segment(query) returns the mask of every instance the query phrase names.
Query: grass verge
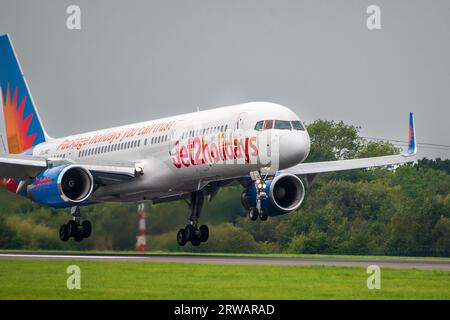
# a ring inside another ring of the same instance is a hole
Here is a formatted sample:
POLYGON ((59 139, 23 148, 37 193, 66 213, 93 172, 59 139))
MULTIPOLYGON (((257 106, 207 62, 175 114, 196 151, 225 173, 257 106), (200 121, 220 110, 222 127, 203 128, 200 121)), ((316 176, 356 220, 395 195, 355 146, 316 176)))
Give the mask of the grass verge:
POLYGON ((366 285, 368 275, 365 268, 320 266, 252 266, 210 265, 175 263, 121 262, 111 261, 14 260, 0 260, 0 299, 450 299, 450 271, 420 270, 381 269, 381 290, 369 290, 366 285), (66 273, 68 265, 78 265, 81 270, 81 290, 68 290, 65 283, 70 275, 66 273))

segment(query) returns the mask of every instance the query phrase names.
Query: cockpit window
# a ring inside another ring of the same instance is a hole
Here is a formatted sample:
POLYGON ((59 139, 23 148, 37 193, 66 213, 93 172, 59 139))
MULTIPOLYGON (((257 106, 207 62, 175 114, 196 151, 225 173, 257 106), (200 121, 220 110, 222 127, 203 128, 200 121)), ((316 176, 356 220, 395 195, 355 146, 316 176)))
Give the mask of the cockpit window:
POLYGON ((273 127, 273 120, 265 120, 264 125, 264 129, 272 129, 273 127))
POLYGON ((292 121, 292 125, 295 130, 299 130, 304 131, 305 129, 302 123, 300 122, 302 121, 292 121))
POLYGON ((255 130, 259 131, 262 130, 264 121, 258 121, 255 126, 255 130))
POLYGON ((291 123, 288 121, 279 120, 275 120, 275 129, 278 129, 291 130, 291 123))
POLYGON ((290 130, 293 128, 296 130, 305 130, 302 123, 299 121, 274 120, 260 120, 262 121, 258 121, 255 125, 255 130, 259 131, 263 130, 274 129, 286 130, 290 130))

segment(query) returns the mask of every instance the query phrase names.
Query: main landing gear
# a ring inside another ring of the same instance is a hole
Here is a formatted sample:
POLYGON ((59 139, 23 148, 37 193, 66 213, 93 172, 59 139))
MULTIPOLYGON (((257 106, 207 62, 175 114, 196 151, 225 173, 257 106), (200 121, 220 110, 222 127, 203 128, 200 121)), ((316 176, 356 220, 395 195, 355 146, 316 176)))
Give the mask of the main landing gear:
POLYGON ((61 241, 68 241, 69 237, 73 237, 77 242, 81 242, 84 238, 88 238, 91 234, 92 230, 92 226, 90 221, 86 220, 80 223, 81 215, 79 207, 72 207, 70 212, 73 218, 66 224, 61 225, 59 232, 59 236, 61 241))
POLYGON ((200 216, 204 199, 204 194, 201 190, 190 193, 190 200, 188 204, 191 210, 190 221, 188 225, 184 229, 180 229, 177 234, 177 242, 180 246, 184 246, 189 240, 193 246, 199 246, 201 242, 206 242, 209 237, 209 230, 208 226, 204 225, 198 226, 198 220, 200 216))

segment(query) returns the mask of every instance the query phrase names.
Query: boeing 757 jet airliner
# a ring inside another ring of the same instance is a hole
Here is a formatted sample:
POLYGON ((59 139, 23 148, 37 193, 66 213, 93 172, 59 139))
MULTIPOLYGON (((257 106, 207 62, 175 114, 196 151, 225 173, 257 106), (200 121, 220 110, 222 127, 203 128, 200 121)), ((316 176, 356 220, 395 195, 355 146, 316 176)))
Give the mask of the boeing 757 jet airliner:
POLYGON ((400 164, 412 161, 416 152, 413 115, 410 114, 408 153, 390 156, 311 163, 301 163, 307 158, 310 148, 310 137, 300 118, 288 108, 278 104, 263 102, 253 102, 191 113, 60 138, 50 138, 43 126, 8 35, 1 35, 0 40, 0 85, 6 135, 5 155, 0 156, 0 175, 2 186, 41 205, 57 208, 70 208, 71 220, 60 228, 59 236, 63 242, 72 237, 78 242, 90 236, 92 228, 89 220, 81 221, 80 207, 103 202, 131 202, 150 201, 158 203, 183 199, 188 202, 190 210, 189 224, 177 232, 177 241, 180 246, 189 242, 196 247, 209 238, 209 228, 205 225, 199 226, 199 219, 205 195, 210 201, 220 188, 239 183, 243 188, 240 201, 248 211, 250 220, 265 220, 270 216, 287 214, 299 208, 304 198, 305 188, 302 179, 308 176, 326 172, 400 164))

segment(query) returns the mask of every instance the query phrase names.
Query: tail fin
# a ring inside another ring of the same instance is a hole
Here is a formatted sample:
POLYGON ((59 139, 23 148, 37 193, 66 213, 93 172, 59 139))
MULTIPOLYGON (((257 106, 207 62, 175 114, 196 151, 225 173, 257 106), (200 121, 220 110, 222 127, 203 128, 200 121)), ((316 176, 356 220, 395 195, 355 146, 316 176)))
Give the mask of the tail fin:
POLYGON ((7 138, 8 153, 17 154, 22 153, 32 148, 32 147, 45 141, 47 136, 41 122, 27 84, 8 35, 0 35, 0 93, 3 110, 5 127, 7 138))
POLYGON ((410 113, 409 126, 408 146, 408 155, 415 155, 417 152, 416 138, 415 131, 414 119, 414 115, 411 111, 410 113))

